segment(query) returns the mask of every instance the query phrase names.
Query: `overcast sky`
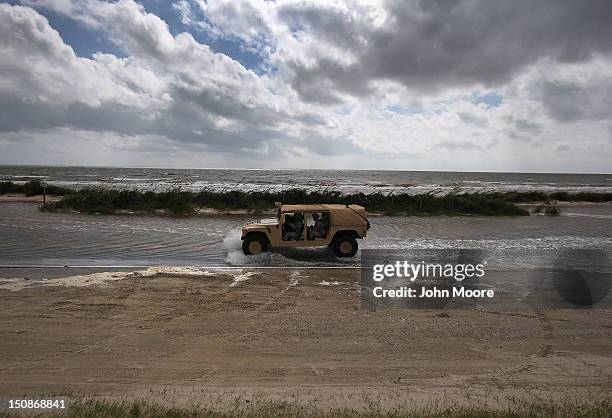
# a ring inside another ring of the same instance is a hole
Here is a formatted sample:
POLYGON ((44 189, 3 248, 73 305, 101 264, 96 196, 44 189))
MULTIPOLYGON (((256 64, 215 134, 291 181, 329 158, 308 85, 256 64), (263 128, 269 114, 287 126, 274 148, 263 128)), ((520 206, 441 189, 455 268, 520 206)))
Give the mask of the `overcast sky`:
POLYGON ((29 0, 0 2, 0 164, 44 164, 255 168, 348 168, 424 170, 562 172, 612 172, 612 0, 528 0, 380 1, 148 0, 29 0))

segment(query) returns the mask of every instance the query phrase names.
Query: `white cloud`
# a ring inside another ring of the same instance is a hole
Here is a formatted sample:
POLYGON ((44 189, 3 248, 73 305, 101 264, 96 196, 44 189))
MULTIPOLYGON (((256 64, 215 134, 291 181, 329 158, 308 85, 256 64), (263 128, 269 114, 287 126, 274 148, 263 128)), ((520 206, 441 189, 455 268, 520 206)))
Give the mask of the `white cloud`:
MULTIPOLYGON (((58 141, 54 153, 41 154, 39 163, 64 161, 56 150, 75 145, 93 150, 90 160, 108 159, 108 163, 135 161, 177 165, 431 169, 559 171, 606 171, 606 158, 612 156, 610 135, 612 76, 608 46, 603 41, 591 42, 589 52, 572 53, 575 44, 593 35, 576 29, 560 30, 570 15, 571 7, 564 2, 556 12, 542 20, 542 41, 533 45, 522 44, 533 32, 529 14, 523 10, 511 11, 523 33, 517 39, 508 22, 502 22, 496 39, 478 39, 492 34, 475 26, 442 25, 450 11, 416 3, 337 1, 322 2, 245 0, 225 1, 181 0, 174 4, 184 23, 208 36, 233 40, 260 56, 263 63, 258 73, 199 42, 188 32, 173 35, 164 21, 133 0, 110 2, 95 0, 26 0, 27 7, 0 4, 0 57, 0 148, 5 162, 27 162, 18 155, 31 152, 32 143, 58 141), (111 39, 126 53, 127 59, 100 53, 90 58, 77 56, 42 16, 49 9, 111 39), (473 98, 495 93, 503 98, 492 106, 473 98), (581 158, 568 158, 571 153, 581 153, 581 158), (510 49, 496 49, 501 41, 510 49)), ((481 12, 467 15, 460 0, 454 10, 456 21, 472 25, 476 22, 494 23, 500 17, 485 7, 481 12)), ((591 29, 605 33, 596 15, 591 29)), ((549 10, 540 4, 534 14, 549 10)), ((575 18, 588 19, 586 11, 575 18)))
POLYGON ((199 145, 205 150, 221 152, 234 149, 259 151, 266 148, 265 142, 298 140, 301 136, 300 119, 306 120, 312 126, 323 121, 308 113, 303 106, 289 106, 286 98, 273 94, 267 85, 270 81, 259 77, 225 55, 212 52, 208 46, 197 43, 189 33, 172 36, 164 22, 132 1, 120 1, 115 3, 83 2, 81 8, 67 8, 85 22, 95 20, 131 55, 123 60, 108 54, 95 54, 93 59, 77 57, 39 13, 27 7, 0 5, 1 22, 0 31, 8 42, 0 47, 4 63, 1 99, 8 112, 4 113, 2 129, 6 131, 68 127, 81 130, 107 131, 125 135, 160 135, 188 147, 199 145), (291 135, 285 127, 295 127, 291 135))

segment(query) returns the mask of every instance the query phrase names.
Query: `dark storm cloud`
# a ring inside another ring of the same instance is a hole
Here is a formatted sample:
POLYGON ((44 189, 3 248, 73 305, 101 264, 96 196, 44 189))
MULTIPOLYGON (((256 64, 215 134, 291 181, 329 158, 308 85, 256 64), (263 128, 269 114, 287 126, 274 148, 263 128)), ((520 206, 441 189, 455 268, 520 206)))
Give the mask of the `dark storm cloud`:
POLYGON ((288 116, 282 112, 278 111, 264 105, 256 106, 249 106, 245 103, 230 96, 224 97, 219 97, 219 93, 213 90, 201 89, 197 90, 182 88, 175 88, 173 95, 177 100, 178 104, 188 105, 192 104, 196 105, 196 109, 204 115, 216 115, 240 121, 255 126, 268 126, 275 125, 288 116))
POLYGON ((486 127, 488 124, 488 120, 485 118, 477 116, 471 113, 465 112, 457 112, 457 114, 462 121, 466 123, 474 125, 480 127, 486 127))
POLYGON ((342 138, 327 138, 316 135, 309 135, 303 140, 299 144, 313 153, 322 156, 336 156, 350 154, 359 154, 363 153, 363 150, 352 142, 342 138))
POLYGON ((543 127, 540 123, 527 119, 514 116, 507 118, 507 124, 506 128, 508 137, 514 140, 524 142, 528 142, 532 143, 537 136, 543 131, 543 127))
POLYGON ((269 141, 282 140, 290 140, 287 136, 265 125, 254 124, 239 131, 228 131, 221 129, 215 129, 211 114, 203 111, 198 105, 183 101, 176 101, 172 107, 154 118, 145 110, 114 103, 110 103, 94 106, 83 103, 74 103, 63 105, 26 101, 16 98, 0 97, 0 133, 15 132, 25 129, 43 130, 57 128, 63 128, 99 132, 110 132, 120 135, 160 135, 182 144, 200 145, 205 149, 216 151, 235 151, 260 148, 269 141))
POLYGON ((287 65, 292 71, 294 75, 292 86, 304 101, 328 105, 335 105, 344 102, 340 93, 363 96, 372 91, 367 83, 359 84, 355 84, 350 78, 346 77, 346 69, 336 62, 329 59, 320 59, 317 64, 316 68, 307 68, 298 63, 287 63, 287 65))
POLYGON ((555 148, 556 151, 569 151, 570 149, 570 147, 566 144, 559 144, 561 145, 557 145, 555 148))
POLYGON ((324 6, 311 3, 307 5, 290 4, 280 6, 278 13, 279 17, 286 23, 292 32, 303 31, 307 31, 315 36, 319 39, 338 45, 344 48, 353 49, 366 44, 369 33, 367 22, 358 20, 358 17, 345 10, 333 9, 324 6))
POLYGON ((541 80, 533 87, 534 97, 542 103, 549 116, 561 122, 571 122, 579 120, 612 120, 612 80, 604 78, 595 78, 572 81, 562 80, 541 80))
POLYGON ((518 131, 529 134, 535 134, 533 135, 539 134, 542 130, 542 126, 538 123, 530 120, 519 118, 510 118, 510 125, 518 131))
POLYGON ((388 16, 383 26, 373 28, 347 14, 326 12, 315 6, 296 6, 279 14, 290 24, 310 28, 317 36, 340 48, 349 48, 358 58, 349 65, 331 65, 326 58, 295 71, 294 84, 306 100, 314 100, 307 86, 330 81, 340 90, 362 95, 369 92, 368 86, 373 80, 382 79, 395 80, 414 90, 427 91, 442 89, 449 86, 481 84, 489 86, 502 84, 508 81, 526 66, 542 58, 549 58, 561 63, 588 61, 595 53, 611 54, 612 48, 612 2, 608 0, 579 1, 571 0, 510 1, 495 0, 416 1, 392 0, 385 3, 388 16))

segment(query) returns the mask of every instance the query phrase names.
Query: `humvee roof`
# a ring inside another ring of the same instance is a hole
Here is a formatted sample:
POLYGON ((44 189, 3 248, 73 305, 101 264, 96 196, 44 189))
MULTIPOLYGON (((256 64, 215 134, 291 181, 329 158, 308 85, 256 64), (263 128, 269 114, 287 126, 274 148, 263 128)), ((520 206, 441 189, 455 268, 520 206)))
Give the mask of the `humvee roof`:
POLYGON ((358 226, 367 225, 368 223, 366 216, 365 208, 361 206, 352 204, 351 205, 333 204, 319 204, 315 205, 281 205, 281 213, 316 212, 332 212, 332 225, 353 226, 358 226))
POLYGON ((341 204, 318 204, 314 205, 281 205, 281 213, 308 212, 316 212, 334 210, 340 210, 348 208, 354 210, 365 210, 362 206, 352 204, 348 206, 341 204))

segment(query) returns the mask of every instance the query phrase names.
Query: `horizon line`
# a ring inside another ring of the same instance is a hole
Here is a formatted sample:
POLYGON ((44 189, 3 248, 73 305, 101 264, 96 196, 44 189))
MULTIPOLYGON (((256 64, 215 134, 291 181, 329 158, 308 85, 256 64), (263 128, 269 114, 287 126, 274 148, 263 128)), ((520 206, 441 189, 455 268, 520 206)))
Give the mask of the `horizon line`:
POLYGON ((180 170, 222 170, 245 171, 370 171, 393 172, 413 172, 436 173, 480 173, 503 174, 534 174, 539 175, 543 174, 588 175, 612 175, 612 173, 598 172, 589 173, 581 172, 552 172, 544 171, 540 172, 530 171, 496 171, 476 170, 472 171, 456 170, 410 170, 388 169, 364 168, 358 169, 354 168, 348 169, 344 168, 340 169, 326 168, 257 168, 205 167, 183 167, 161 166, 145 166, 95 165, 73 165, 51 164, 8 164, 0 163, 0 167, 55 167, 78 168, 110 168, 119 169, 123 168, 132 169, 154 169, 159 170, 163 169, 180 170))

